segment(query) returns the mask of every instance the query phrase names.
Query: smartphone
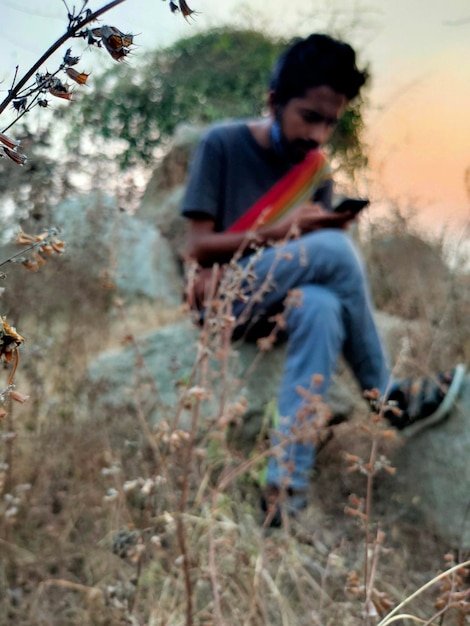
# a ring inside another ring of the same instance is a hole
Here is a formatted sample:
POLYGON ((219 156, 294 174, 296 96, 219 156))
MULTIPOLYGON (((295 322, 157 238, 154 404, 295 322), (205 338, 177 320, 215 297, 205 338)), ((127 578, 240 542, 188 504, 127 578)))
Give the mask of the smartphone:
POLYGON ((349 212, 353 215, 356 215, 364 208, 369 205, 370 201, 367 199, 360 199, 346 198, 341 201, 338 205, 333 208, 334 213, 340 213, 349 212))

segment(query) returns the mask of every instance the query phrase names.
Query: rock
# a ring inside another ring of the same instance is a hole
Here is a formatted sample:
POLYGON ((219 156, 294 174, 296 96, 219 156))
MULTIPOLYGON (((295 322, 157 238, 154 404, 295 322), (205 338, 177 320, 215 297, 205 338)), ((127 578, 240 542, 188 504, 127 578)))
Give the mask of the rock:
POLYGON ((168 241, 161 235, 158 229, 133 216, 118 210, 114 198, 92 194, 79 197, 59 203, 54 211, 53 223, 61 228, 67 243, 67 259, 72 266, 89 275, 90 281, 103 282, 103 272, 107 272, 107 281, 116 286, 120 295, 124 296, 130 303, 140 299, 150 300, 162 306, 175 307, 181 302, 182 284, 168 241))
MULTIPOLYGON (((391 460, 397 471, 396 476, 380 482, 378 497, 389 502, 395 518, 417 516, 426 527, 433 529, 451 546, 470 548, 470 518, 468 513, 470 474, 470 379, 468 376, 460 401, 446 421, 403 442, 391 460)), ((96 415, 117 415, 121 412, 135 411, 137 398, 145 410, 146 418, 153 424, 163 419, 171 423, 197 358, 199 329, 188 319, 138 337, 139 353, 130 347, 103 353, 88 370, 88 401, 90 410, 96 415)), ((213 359, 211 363, 210 398, 202 401, 201 417, 210 421, 219 416, 221 394, 225 394, 229 404, 243 397, 247 400, 247 410, 236 438, 245 447, 254 442, 260 430, 267 403, 276 397, 286 349, 282 344, 259 358, 256 345, 239 342, 231 345, 226 378, 220 377, 220 365, 213 359)), ((332 386, 329 402, 334 416, 349 417, 355 410, 364 406, 358 391, 351 383, 351 376, 341 368, 332 386)), ((407 323, 390 315, 377 314, 379 328, 394 357, 400 349, 399 337, 404 335, 407 323)), ((182 410, 179 427, 189 428, 191 415, 189 410, 182 410)), ((349 437, 348 450, 354 452, 353 441, 349 437)))
MULTIPOLYGON (((169 419, 176 409, 181 392, 179 382, 188 380, 196 360, 199 329, 187 319, 137 338, 139 349, 139 359, 131 346, 101 354, 88 371, 90 399, 94 405, 98 404, 102 411, 127 410, 135 406, 133 382, 147 372, 151 375, 152 382, 158 389, 158 399, 153 388, 145 390, 145 403, 152 403, 156 406, 149 412, 148 419, 152 422, 162 419, 169 419), (140 358, 146 366, 144 370, 140 358)), ((245 415, 244 437, 248 439, 257 435, 268 402, 276 397, 285 357, 285 345, 278 345, 268 353, 260 355, 256 344, 240 342, 231 345, 226 382, 216 376, 211 385, 214 394, 211 400, 205 402, 205 413, 215 416, 219 407, 218 388, 223 383, 228 400, 232 402, 238 397, 246 397, 249 406, 245 415)), ((360 393, 342 366, 331 388, 328 402, 335 417, 341 419, 350 415, 361 401, 360 393)), ((379 324, 388 344, 397 345, 395 333, 404 329, 402 321, 387 315, 378 315, 379 324)), ((211 368, 216 372, 221 368, 214 359, 211 368)), ((184 414, 182 425, 187 427, 189 416, 184 414)))
MULTIPOLYGON (((151 406, 146 412, 146 417, 151 424, 163 418, 171 422, 177 410, 178 390, 178 381, 185 381, 190 374, 197 355, 198 330, 188 321, 164 327, 160 330, 137 338, 138 354, 132 345, 106 352, 99 356, 88 370, 89 389, 88 398, 90 404, 98 414, 116 413, 135 410, 137 401, 144 406, 151 406)), ((184 413, 182 426, 189 427, 189 417, 184 413)))
POLYGON ((420 522, 431 528, 453 548, 470 549, 470 375, 465 380, 461 394, 446 420, 406 440, 392 461, 397 469, 394 500, 405 502, 408 507, 408 513, 414 508, 420 512, 421 518, 420 522))
MULTIPOLYGON (((176 411, 181 394, 181 381, 187 381, 196 361, 199 330, 189 321, 183 321, 138 338, 139 352, 138 359, 133 348, 128 347, 103 353, 88 370, 89 401, 99 413, 135 410, 136 393, 145 405, 154 405, 147 415, 148 420, 154 423, 161 419, 171 420, 176 411), (133 381, 140 379, 142 386, 141 392, 136 391, 133 381), (151 385, 147 385, 146 372, 151 374, 151 385)), ((241 343, 232 346, 228 362, 228 372, 225 380, 220 379, 220 365, 213 358, 211 369, 214 376, 211 385, 212 397, 204 402, 204 415, 216 417, 218 411, 222 386, 230 403, 241 397, 247 398, 248 408, 245 416, 246 424, 245 438, 256 437, 268 402, 276 397, 284 360, 284 346, 280 346, 258 359, 256 345, 241 343)), ((356 402, 354 395, 337 381, 332 390, 330 406, 336 415, 346 416, 352 412, 356 402)), ((189 414, 183 412, 181 424, 184 428, 189 426, 189 414)))
POLYGON ((157 227, 169 243, 176 263, 180 264, 185 248, 187 225, 186 220, 180 214, 180 207, 185 188, 189 165, 193 151, 199 142, 206 128, 205 126, 192 126, 188 124, 180 124, 176 131, 171 148, 164 157, 154 172, 147 185, 137 213, 138 217, 157 227))
MULTIPOLYGON (((152 206, 152 212, 151 219, 144 216, 153 226, 157 228, 168 244, 172 254, 172 258, 178 269, 179 274, 182 274, 182 269, 181 260, 185 254, 187 226, 187 221, 180 213, 180 207, 185 189, 184 185, 179 185, 161 197, 158 198, 152 206)), ((142 211, 138 212, 139 219, 141 219, 142 211)), ((148 213, 151 206, 147 205, 148 213)))
POLYGON ((186 227, 186 221, 180 214, 180 206, 184 192, 189 164, 194 149, 197 145, 207 127, 181 124, 176 131, 171 148, 164 157, 154 172, 148 183, 137 212, 138 217, 157 227, 169 243, 175 259, 178 263, 184 251, 186 227))
POLYGON ((147 185, 138 210, 139 218, 154 223, 156 214, 160 211, 161 205, 166 199, 169 193, 178 188, 184 187, 187 176, 189 163, 194 149, 197 145, 207 127, 192 126, 187 124, 180 124, 176 131, 171 146, 156 168, 147 185))

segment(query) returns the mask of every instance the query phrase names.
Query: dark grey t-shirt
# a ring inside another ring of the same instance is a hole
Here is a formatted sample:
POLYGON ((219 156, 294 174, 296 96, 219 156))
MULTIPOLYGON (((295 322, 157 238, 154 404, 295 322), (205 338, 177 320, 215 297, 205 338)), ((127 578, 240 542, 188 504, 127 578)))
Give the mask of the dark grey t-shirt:
MULTIPOLYGON (((193 219, 212 218, 215 222, 215 230, 219 232, 227 229, 278 181, 288 172, 291 166, 281 163, 273 152, 260 146, 251 133, 246 122, 229 122, 212 127, 203 138, 196 151, 191 163, 189 179, 182 205, 182 214, 193 219)), ((327 209, 331 206, 332 181, 326 181, 315 193, 313 199, 324 204, 327 209)))

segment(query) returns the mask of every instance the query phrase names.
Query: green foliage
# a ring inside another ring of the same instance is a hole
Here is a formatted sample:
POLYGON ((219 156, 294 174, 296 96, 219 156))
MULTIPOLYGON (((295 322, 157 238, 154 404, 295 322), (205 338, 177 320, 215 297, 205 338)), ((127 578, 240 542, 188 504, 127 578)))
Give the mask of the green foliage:
MULTIPOLYGON (((253 30, 240 30, 224 28, 213 30, 180 40, 167 49, 155 51, 138 66, 122 65, 94 79, 92 94, 84 97, 81 102, 64 113, 69 119, 68 145, 76 152, 87 131, 99 135, 110 143, 117 139, 123 141, 117 159, 121 167, 152 163, 157 149, 170 139, 179 123, 206 124, 219 119, 260 116, 266 109, 266 93, 272 66, 287 42, 253 30)), ((362 102, 358 102, 347 114, 337 130, 332 146, 333 153, 342 157, 351 171, 365 163, 360 139, 362 102)))
POLYGON ((362 136, 364 128, 364 124, 362 113, 365 103, 362 98, 358 98, 346 111, 336 128, 331 141, 331 151, 337 160, 344 173, 353 178, 358 170, 367 166, 368 161, 365 147, 362 141, 362 136))
POLYGON ((180 122, 206 123, 223 118, 259 115, 263 110, 270 69, 283 44, 255 31, 241 31, 218 29, 179 41, 165 50, 157 50, 137 67, 122 65, 95 79, 91 95, 84 97, 79 104, 63 114, 71 117, 72 124, 68 139, 70 145, 76 148, 85 129, 92 129, 106 140, 120 139, 125 141, 125 147, 119 156, 120 165, 125 167, 140 162, 151 163, 156 148, 169 139, 180 122))
POLYGON ((0 226, 4 234, 11 236, 9 229, 12 223, 17 225, 18 221, 22 221, 24 229, 36 232, 36 227, 50 226, 50 209, 51 205, 62 198, 68 187, 66 172, 62 170, 59 161, 49 154, 52 147, 52 140, 48 128, 39 133, 33 133, 26 124, 20 123, 16 128, 15 137, 21 141, 22 149, 28 152, 28 159, 24 166, 20 167, 9 159, 0 159, 0 194, 4 205, 14 208, 11 214, 3 212, 0 218, 0 226), (24 220, 30 217, 35 224, 35 227, 25 224, 24 220))

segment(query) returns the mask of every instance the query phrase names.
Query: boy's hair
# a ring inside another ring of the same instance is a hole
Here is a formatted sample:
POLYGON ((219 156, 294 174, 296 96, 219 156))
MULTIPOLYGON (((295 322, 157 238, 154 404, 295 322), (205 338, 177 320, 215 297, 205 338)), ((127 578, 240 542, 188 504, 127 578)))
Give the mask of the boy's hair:
POLYGON ((283 105, 293 98, 303 97, 309 88, 325 85, 330 87, 335 91, 345 95, 349 101, 357 96, 368 77, 367 70, 361 71, 357 68, 355 51, 350 45, 324 34, 313 34, 305 39, 296 39, 292 45, 282 54, 276 64, 271 78, 270 87, 274 94, 275 104, 283 105))

